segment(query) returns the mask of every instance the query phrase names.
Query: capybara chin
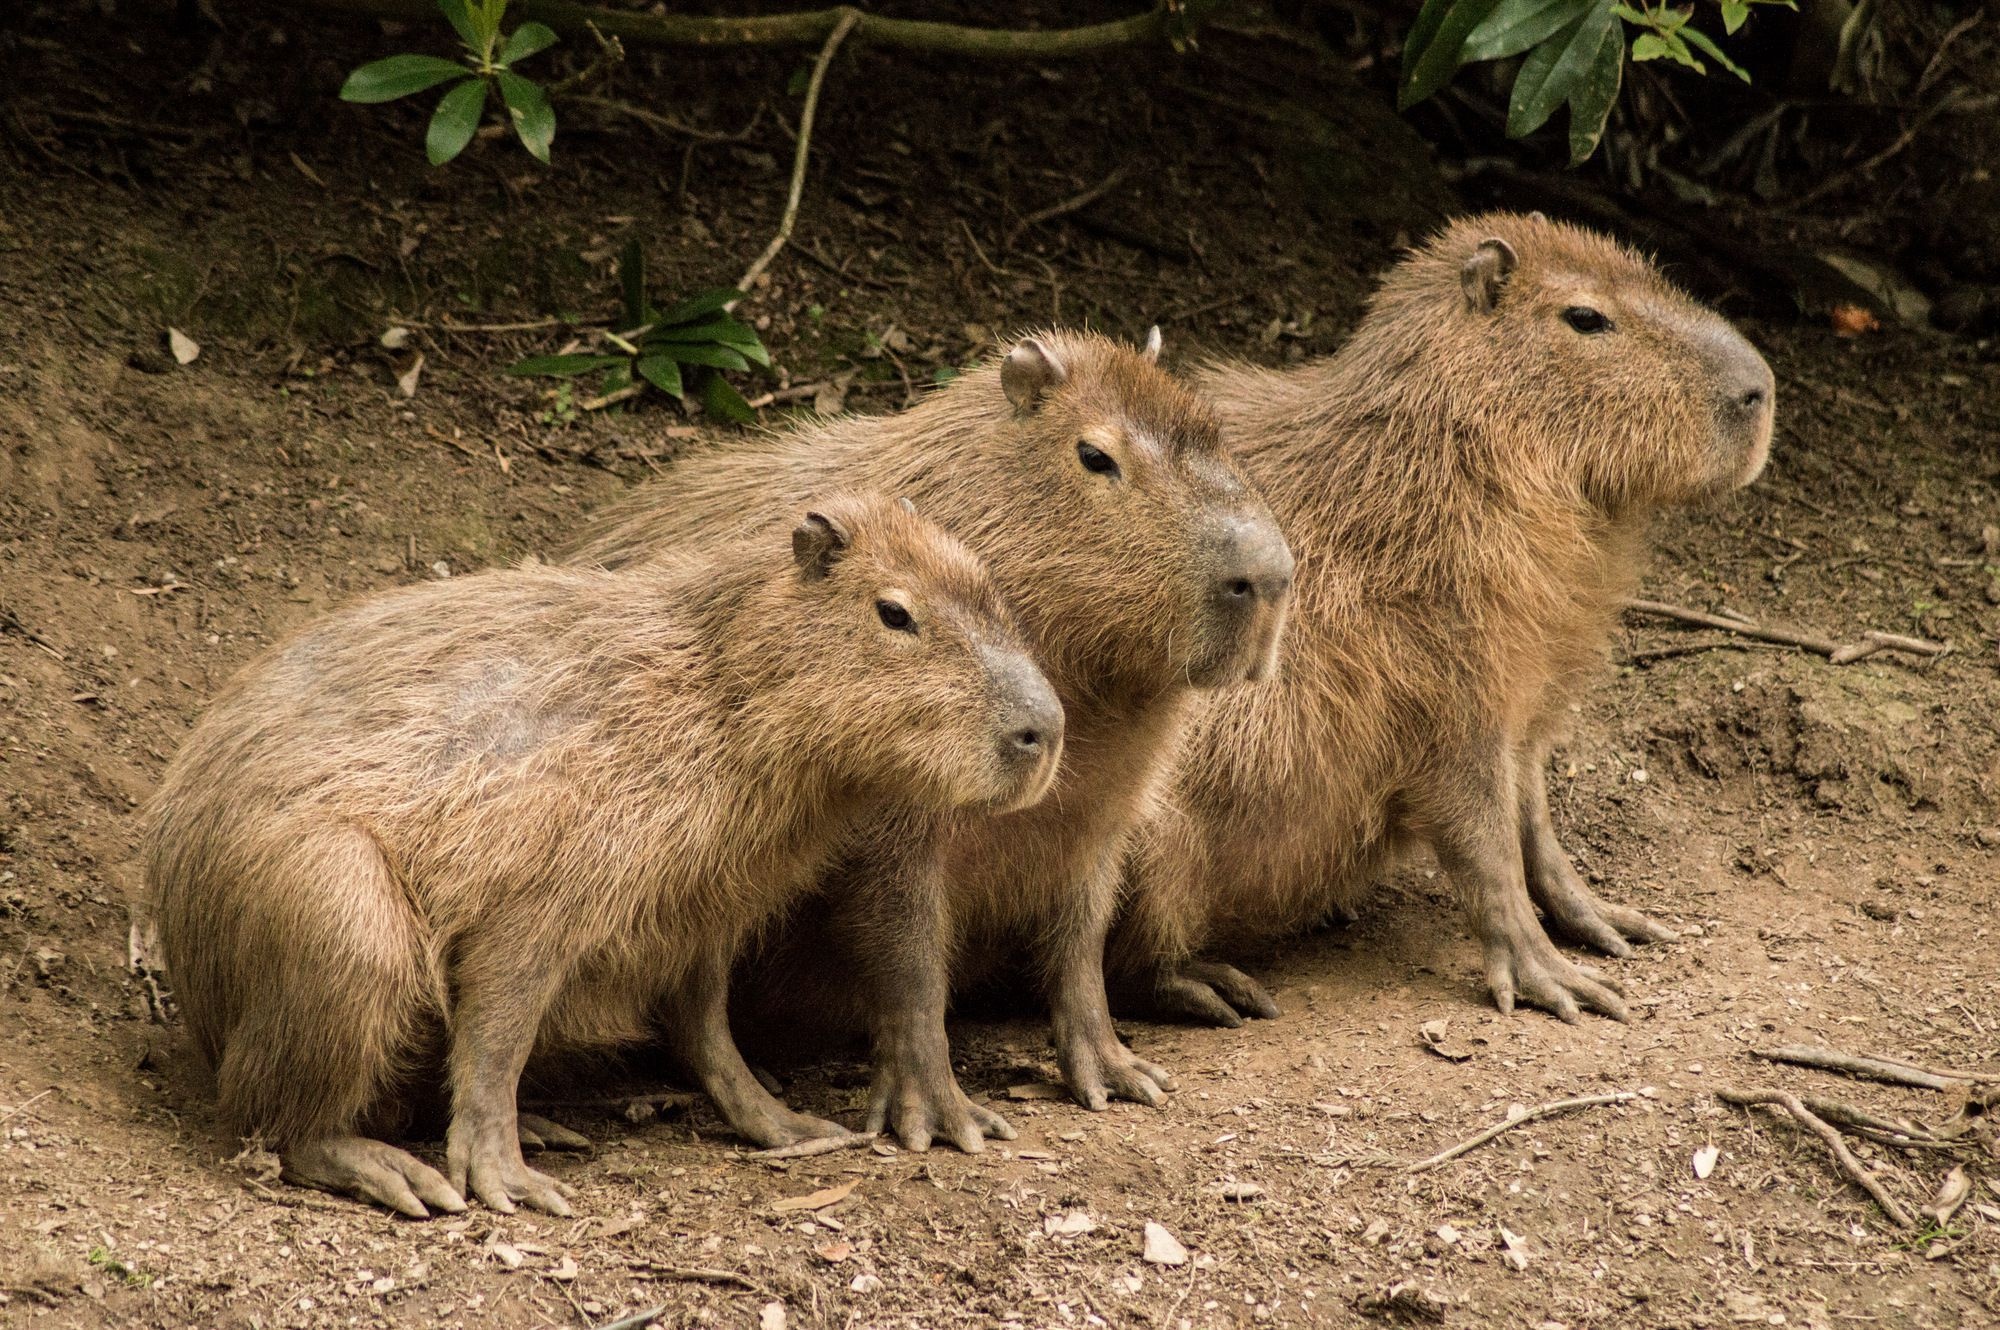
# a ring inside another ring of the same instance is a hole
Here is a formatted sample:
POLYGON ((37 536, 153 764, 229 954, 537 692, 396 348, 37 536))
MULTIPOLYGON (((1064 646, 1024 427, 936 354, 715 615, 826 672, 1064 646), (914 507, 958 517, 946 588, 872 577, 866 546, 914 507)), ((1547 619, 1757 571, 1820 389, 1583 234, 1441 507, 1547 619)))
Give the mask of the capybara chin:
POLYGON ((1129 908, 1113 945, 1118 987, 1148 1005, 1225 1023, 1275 1010, 1256 984, 1227 966, 1186 961, 1198 946, 1273 937, 1350 909, 1400 842, 1428 842, 1452 878, 1483 948, 1487 984, 1503 1010, 1519 999, 1576 1020, 1580 1004, 1622 1019, 1626 1008, 1612 985, 1555 950, 1534 912, 1568 938, 1626 957, 1629 943, 1672 936, 1634 910, 1600 902, 1580 880, 1551 825, 1545 784, 1548 753, 1569 702, 1601 664, 1620 602, 1635 582, 1648 517, 1663 505, 1702 502, 1751 483, 1764 466, 1772 437, 1774 378, 1763 358, 1728 322, 1675 289, 1648 262, 1609 239, 1537 216, 1493 215, 1457 221, 1390 271, 1351 341, 1336 355, 1283 372, 1220 364, 1199 377, 1238 446, 1238 460, 1299 548, 1301 574, 1280 676, 1272 688, 1217 696, 1193 724, 1173 790, 1130 865, 1129 908))
MULTIPOLYGON (((588 527, 571 558, 617 563, 694 540, 719 526, 768 524, 789 505, 824 486, 892 489, 947 526, 986 560, 1062 700, 1070 729, 1067 754, 1053 794, 1033 809, 1001 817, 955 816, 939 885, 947 897, 949 954, 969 965, 1024 946, 1032 967, 1015 988, 1039 988, 1049 1004, 1059 1063, 1075 1096, 1094 1109, 1113 1096, 1157 1104, 1172 1078, 1122 1045, 1111 1024, 1103 983, 1103 948, 1128 835, 1154 799, 1188 699, 1198 691, 1268 675, 1291 595, 1292 553, 1262 500, 1245 485, 1206 403, 1156 364, 1157 341, 1141 352, 1087 332, 1053 331, 1020 338, 1003 354, 892 418, 842 418, 685 456, 588 527)), ((942 988, 898 974, 853 984, 854 963, 832 935, 856 932, 823 909, 797 912, 747 969, 740 991, 771 1022, 870 1026, 877 1038, 880 1105, 905 1143, 924 1145, 934 1133, 970 1150, 1006 1128, 995 1116, 970 1110, 949 1075, 942 988), (881 1049, 920 1045, 923 1052, 884 1060, 881 1049)), ((837 898, 878 873, 861 859, 828 885, 837 898)))
POLYGON ((937 528, 890 500, 835 498, 754 541, 700 549, 616 573, 541 566, 498 571, 386 593, 305 628, 243 671, 205 715, 170 766, 152 807, 145 862, 171 978, 195 1046, 216 1073, 223 1119, 279 1152, 288 1179, 368 1198, 410 1215, 464 1208, 467 1193, 504 1212, 519 1202, 566 1215, 565 1187, 523 1164, 514 1094, 530 1053, 613 1045, 642 1037, 656 1018, 731 1125, 764 1146, 842 1130, 788 1111, 756 1084, 727 1032, 727 974, 741 942, 815 884, 829 859, 861 829, 903 854, 918 878, 949 807, 1023 808, 1049 789, 1062 745, 1063 715, 980 562, 937 528), (377 1139, 418 1077, 450 1087, 446 1174, 377 1139))

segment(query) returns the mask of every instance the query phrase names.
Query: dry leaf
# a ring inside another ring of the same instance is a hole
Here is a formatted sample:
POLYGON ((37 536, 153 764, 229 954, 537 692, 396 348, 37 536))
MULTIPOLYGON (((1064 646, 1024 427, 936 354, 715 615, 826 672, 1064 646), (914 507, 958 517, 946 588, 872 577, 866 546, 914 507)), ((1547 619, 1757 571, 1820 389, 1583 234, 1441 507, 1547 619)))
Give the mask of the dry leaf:
POLYGON ((496 1236, 485 1245, 487 1253, 497 1259, 509 1270, 519 1270, 524 1263, 523 1254, 513 1245, 501 1240, 496 1236))
POLYGON ((1524 1239, 1501 1225, 1498 1230, 1503 1246, 1502 1259, 1511 1268, 1517 1271, 1525 1270, 1528 1263, 1528 1255, 1524 1239))
POLYGON ((816 1255, 830 1264, 838 1264, 849 1258, 853 1250, 852 1244, 843 1240, 827 1243, 814 1249, 816 1255))
POLYGON ((397 375, 397 386, 405 398, 413 398, 417 390, 420 377, 425 364, 424 354, 419 350, 407 368, 397 375))
POLYGON ((1142 1257, 1145 1262, 1166 1266, 1179 1266, 1188 1263, 1188 1251, 1163 1225, 1150 1221, 1145 1224, 1142 1257))
POLYGON ((1051 1215, 1044 1219, 1044 1232, 1049 1235, 1079 1235, 1094 1231, 1099 1225, 1084 1211, 1079 1209, 1069 1211, 1062 1215, 1051 1215))
POLYGON ((775 1301, 766 1304, 761 1308, 759 1319, 759 1330, 786 1330, 787 1318, 784 1304, 775 1301))
POLYGON ((564 1253, 556 1267, 546 1273, 548 1277, 560 1281, 574 1280, 579 1272, 579 1266, 568 1253, 564 1253))
POLYGON ((379 344, 384 348, 390 350, 400 350, 408 343, 413 334, 411 329, 400 326, 391 326, 379 337, 379 344))
POLYGON ((178 329, 169 327, 166 333, 171 353, 178 364, 187 365, 196 360, 202 349, 199 343, 178 329))
POLYGON ((1880 329, 1879 319, 1865 307, 1849 304, 1834 306, 1829 313, 1829 322, 1837 336, 1854 337, 1880 329))
POLYGON ((1062 1087, 1046 1083, 1029 1083, 1009 1087, 1005 1093, 1010 1100, 1025 1101, 1045 1101, 1060 1100, 1066 1096, 1062 1087))
POLYGON ((858 1294, 868 1294, 880 1291, 883 1286, 883 1282, 877 1275, 870 1273, 865 1273, 856 1276, 849 1286, 851 1291, 858 1294))
POLYGON ((1455 1041, 1447 1042, 1448 1019, 1433 1019, 1421 1023, 1418 1032, 1419 1043, 1428 1051, 1448 1061, 1460 1063, 1470 1060, 1473 1055, 1470 1049, 1455 1041))
POLYGON ((1706 1179, 1711 1175, 1719 1157, 1719 1148, 1712 1145, 1708 1145, 1695 1152, 1692 1158, 1692 1165, 1695 1176, 1699 1179, 1706 1179))
POLYGON ((1934 1219, 1941 1226, 1945 1225, 1970 1196, 1971 1184, 1962 1164, 1954 1167, 1944 1179, 1937 1194, 1931 1203, 1922 1210, 1923 1214, 1934 1219))
POLYGON ((1265 1188, 1256 1183, 1231 1181, 1221 1184, 1217 1190, 1222 1199, 1237 1202, 1248 1202, 1264 1195, 1265 1188))
POLYGON ((1436 1231, 1436 1236, 1447 1245, 1455 1245, 1461 1240, 1461 1232, 1452 1225, 1443 1223, 1436 1231))
POLYGON ((827 1208, 847 1198, 857 1187, 860 1179, 856 1178, 834 1187, 822 1189, 803 1196, 783 1198, 773 1204, 773 1210, 779 1212, 814 1211, 827 1208))

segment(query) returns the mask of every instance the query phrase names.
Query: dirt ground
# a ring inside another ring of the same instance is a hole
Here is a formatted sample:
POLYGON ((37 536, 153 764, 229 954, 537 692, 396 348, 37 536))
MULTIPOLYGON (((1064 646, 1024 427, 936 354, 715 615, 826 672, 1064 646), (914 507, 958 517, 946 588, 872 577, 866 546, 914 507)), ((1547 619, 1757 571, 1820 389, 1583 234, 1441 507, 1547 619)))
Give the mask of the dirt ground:
MULTIPOLYGON (((670 113, 698 134, 566 106, 553 171, 490 138, 444 173, 422 164, 420 110, 345 108, 330 96, 346 67, 396 48, 375 24, 176 29, 165 8, 35 2, 0 35, 0 549, 0 1324, 55 1326, 597 1326, 663 1303, 663 1326, 1270 1325, 1977 1327, 2000 1323, 2000 1159, 1968 1151, 1974 1198, 1947 1226, 1900 1232, 1789 1122, 1719 1105, 1718 1086, 1778 1086, 1938 1122, 1950 1096, 1760 1063, 1751 1049, 1813 1042, 1963 1070, 2000 1070, 2000 735, 2000 354, 1993 345, 1894 328, 1851 340, 1792 317, 1745 318, 1780 378, 1778 447, 1765 480, 1729 505, 1664 523, 1649 594, 1854 637, 1871 628, 1949 640, 1937 662, 1881 654, 1850 666, 1633 619, 1557 762, 1558 822, 1593 883, 1680 929, 1683 939, 1608 965, 1635 1001, 1630 1024, 1497 1015, 1445 886, 1420 865, 1387 882, 1364 919, 1243 961, 1274 986, 1286 1014, 1236 1032, 1128 1024, 1135 1047, 1182 1077, 1168 1107, 1087 1113, 1060 1100, 1042 1026, 1029 1018, 957 1024, 964 1084, 1008 1113, 1021 1138, 982 1155, 849 1152, 777 1166, 746 1159, 703 1105, 629 1106, 630 1075, 550 1112, 597 1143, 542 1164, 579 1189, 576 1220, 472 1212, 417 1224, 281 1184, 213 1130, 203 1086, 151 980, 128 966, 137 807, 211 692, 277 634, 356 594, 542 553, 699 427, 666 407, 580 415, 501 365, 561 345, 564 330, 449 331, 610 312, 610 257, 641 236, 663 295, 728 282, 767 239, 782 202, 797 55, 636 57, 607 94, 670 113), (1635 1098, 1526 1124, 1432 1172, 1401 1169, 1528 1105, 1620 1091, 1635 1098), (1185 1244, 1185 1265, 1141 1259, 1149 1223, 1185 1244), (169 325, 202 345, 186 367, 165 353, 169 325), (376 344, 391 325, 416 330, 404 352, 376 344), (395 383, 422 351, 414 397, 395 383)), ((1332 350, 1395 249, 1462 202, 1378 96, 1319 73, 1297 82, 1344 131, 1339 143, 1244 111, 1271 93, 1269 43, 1218 36, 1193 67, 1142 54, 1096 66, 957 66, 853 49, 831 76, 800 235, 750 302, 780 369, 745 389, 882 411, 991 346, 995 332, 1060 318, 1135 337, 1157 319, 1174 360, 1221 352, 1276 362, 1332 350), (1121 167, 1101 201, 1041 225, 1022 221, 1121 167)), ((866 1086, 860 1054, 788 1073, 798 1107, 854 1120, 866 1086)), ((1951 1158, 1858 1144, 1910 1207, 1928 1203, 1951 1158)))

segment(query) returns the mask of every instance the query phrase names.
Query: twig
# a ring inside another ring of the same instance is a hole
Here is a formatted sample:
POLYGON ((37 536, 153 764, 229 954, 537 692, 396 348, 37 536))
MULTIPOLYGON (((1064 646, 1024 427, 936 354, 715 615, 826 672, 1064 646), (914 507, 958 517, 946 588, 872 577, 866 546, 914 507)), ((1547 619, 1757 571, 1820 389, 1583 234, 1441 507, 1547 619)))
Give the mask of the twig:
POLYGON ((702 142, 733 143, 747 140, 760 122, 766 107, 761 102, 744 128, 735 132, 707 130, 672 117, 625 101, 606 97, 588 96, 572 98, 573 103, 623 115, 654 128, 686 136, 702 142))
POLYGON ((647 385, 643 382, 634 382, 618 389, 585 400, 577 403, 577 409, 584 412, 595 411, 636 397, 645 391, 647 385))
POLYGON ((1687 624, 1721 630, 1760 641, 1798 647, 1825 657, 1833 664, 1846 664, 1883 650, 1893 650, 1934 657, 1943 655, 1951 649, 1949 645, 1912 637, 1873 631, 1864 632, 1862 641, 1843 645, 1818 635, 1798 630, 1776 627, 1665 603, 1645 600, 1627 600, 1624 605, 1625 610, 1687 624))
POLYGON ((1952 1150, 1961 1148, 1962 1142, 1944 1140, 1910 1123, 1893 1122, 1837 1101, 1801 1096, 1801 1102, 1822 1119, 1878 1143, 1898 1148, 1952 1150))
POLYGON ((1912 122, 1891 144, 1854 167, 1828 177, 1790 202, 1791 210, 1804 210, 1830 194, 1873 172, 1909 147, 1921 131, 1940 115, 1959 109, 1990 109, 1995 99, 1991 97, 1976 97, 1962 89, 1952 89, 1916 117, 1912 122))
POLYGON ((38 1093, 22 1103, 16 1106, 0 1117, 0 1123, 4 1123, 19 1114, 24 1112, 42 1099, 53 1093, 53 1087, 38 1093))
POLYGON ((588 66, 549 86, 546 90, 551 97, 562 97, 597 79, 610 69, 622 63, 626 57, 623 45, 616 36, 606 37, 596 24, 587 20, 585 26, 598 45, 598 54, 588 66))
POLYGON ((0 605, 0 635, 12 631, 59 661, 66 659, 61 651, 46 639, 33 630, 28 628, 11 609, 0 605))
POLYGON ((1716 1090, 1717 1097, 1726 1103, 1740 1107, 1762 1105, 1782 1108, 1800 1125, 1814 1133, 1831 1150, 1842 1173, 1868 1193, 1895 1224, 1906 1229, 1914 1226, 1911 1216, 1849 1150, 1838 1131, 1811 1111, 1793 1095, 1780 1091, 1738 1091, 1724 1087, 1716 1090))
POLYGON ((1543 1104, 1488 1128, 1461 1143, 1421 1161, 1407 1166, 1403 1171, 1409 1173, 1428 1171, 1467 1153, 1506 1132, 1532 1121, 1567 1111, 1629 1101, 1639 1097, 1633 1092, 1615 1092, 1609 1094, 1568 1099, 1543 1104))
POLYGON ((1109 192, 1121 182, 1127 170, 1123 166, 1116 168, 1099 183, 1061 201, 1030 214, 1015 224, 1004 240, 1003 249, 1011 249, 1023 232, 1039 224, 1085 208, 1109 192))
POLYGON ((832 58, 842 42, 862 20, 859 10, 847 9, 827 37, 814 64, 801 111, 792 173, 787 200, 778 230, 763 252, 750 265, 736 284, 738 290, 748 293, 753 282, 762 274, 788 241, 793 229, 803 190, 815 115, 826 72, 832 58))
POLYGON ((1752 1051, 1754 1056, 1764 1060, 1829 1070, 1891 1083, 1935 1090, 1948 1090, 1963 1084, 2000 1084, 2000 1075, 1934 1070, 1892 1058, 1848 1054, 1818 1046, 1794 1045, 1752 1051))
MULTIPOLYGON (((861 39, 883 46, 973 57, 1031 60, 1076 57, 1140 42, 1176 39, 1192 31, 1231 0, 1159 0, 1140 15, 1077 27, 1032 30, 984 28, 863 13, 848 6, 750 17, 702 16, 608 9, 571 0, 515 0, 509 12, 518 17, 539 20, 562 32, 578 33, 593 23, 605 33, 641 44, 722 48, 809 45, 823 41, 836 26, 853 16, 861 39)), ((423 19, 435 16, 430 0, 320 0, 320 8, 392 18, 423 19)))
POLYGON ((734 1286, 761 1294, 765 1289, 746 1275, 725 1269, 670 1266, 638 1258, 633 1258, 626 1261, 628 1267, 656 1278, 734 1286))
POLYGON ((1789 649, 1789 645, 1757 641, 1715 640, 1632 652, 1618 662, 1624 665, 1639 665, 1717 650, 1748 652, 1763 650, 1768 651, 1789 649))
POLYGON ((780 1147, 749 1152, 744 1157, 761 1161, 775 1161, 808 1158, 871 1145, 879 1138, 877 1133, 849 1133, 844 1136, 815 1138, 780 1147))
POLYGON ((597 1330, 640 1330, 665 1314, 669 1305, 663 1303, 647 1310, 625 1317, 597 1328, 597 1330))

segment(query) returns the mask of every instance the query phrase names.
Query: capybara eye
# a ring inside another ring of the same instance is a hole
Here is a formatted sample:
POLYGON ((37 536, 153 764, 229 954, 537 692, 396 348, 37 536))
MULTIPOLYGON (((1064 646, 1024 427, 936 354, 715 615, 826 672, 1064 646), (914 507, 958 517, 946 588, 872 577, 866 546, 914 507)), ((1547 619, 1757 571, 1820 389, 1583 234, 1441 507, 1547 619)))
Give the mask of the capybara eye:
POLYGON ((1564 310, 1562 316, 1571 328, 1580 333, 1587 334, 1596 334, 1608 331, 1613 327, 1611 321, 1599 311, 1588 307, 1573 306, 1564 310))
POLYGON ((915 633, 916 628, 912 615, 902 606, 890 600, 880 600, 875 603, 878 616, 884 625, 893 630, 915 633))
POLYGON ((1079 460, 1086 470, 1096 474, 1114 476, 1120 474, 1117 462, 1107 454, 1085 441, 1079 441, 1077 448, 1079 460))

